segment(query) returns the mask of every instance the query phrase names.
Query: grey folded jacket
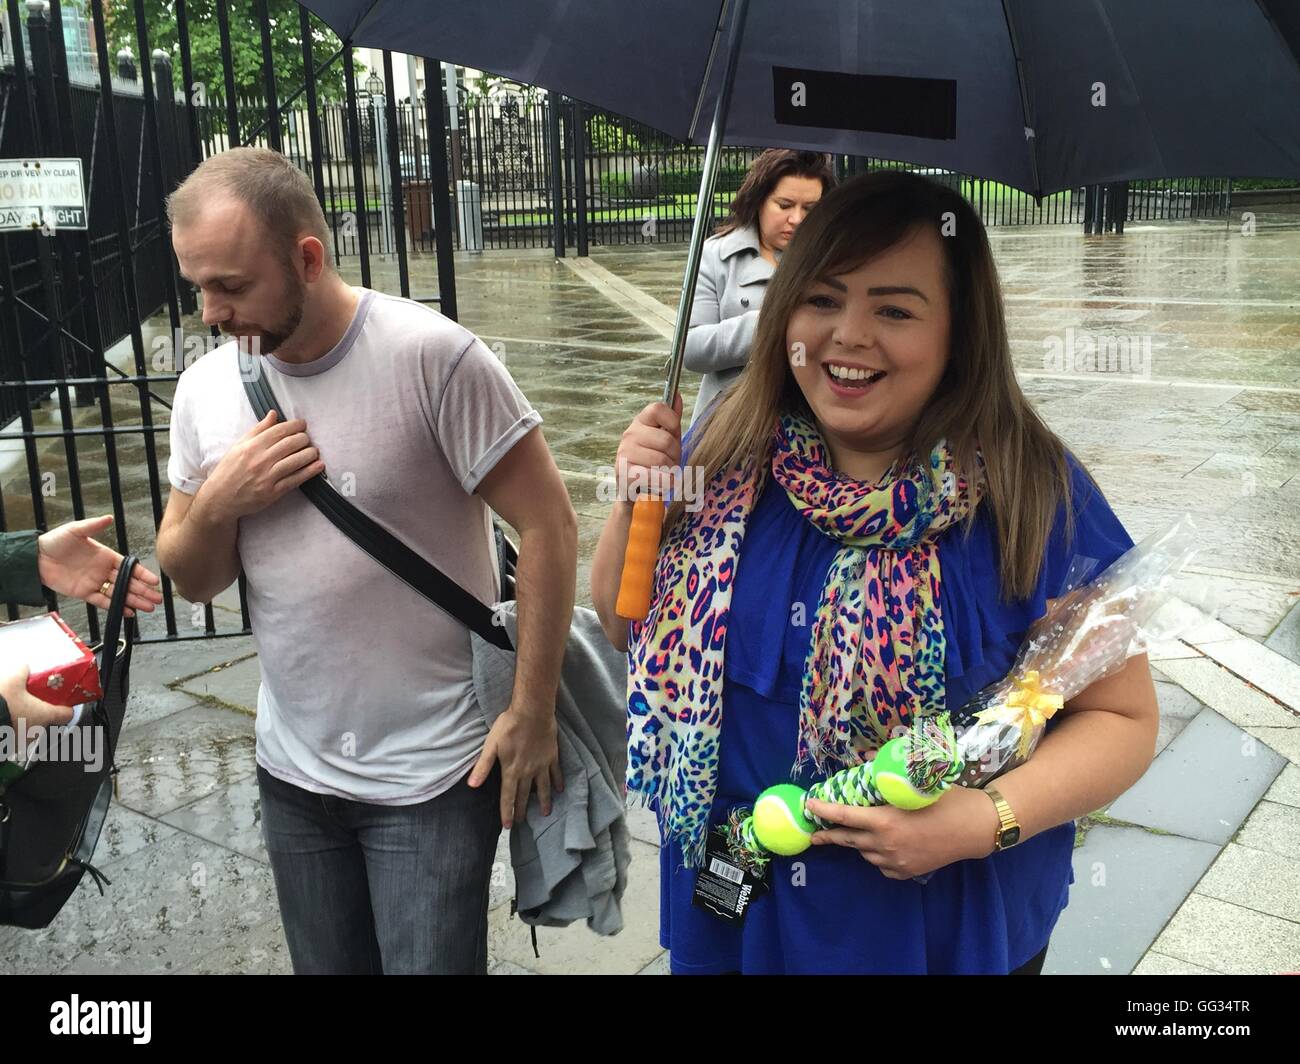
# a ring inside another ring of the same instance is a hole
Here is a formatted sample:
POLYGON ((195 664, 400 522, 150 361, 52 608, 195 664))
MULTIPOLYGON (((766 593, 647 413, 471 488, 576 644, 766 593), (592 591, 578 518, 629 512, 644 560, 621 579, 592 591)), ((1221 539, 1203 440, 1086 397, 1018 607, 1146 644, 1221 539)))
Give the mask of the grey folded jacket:
MULTIPOLYGON (((556 713, 560 767, 565 790, 553 794, 551 815, 543 817, 535 792, 530 798, 525 819, 516 822, 509 838, 516 883, 516 908, 522 920, 534 926, 565 926, 582 918, 597 934, 610 935, 622 930, 621 900, 631 856, 625 816, 626 726, 626 656, 610 645, 593 610, 575 608, 557 696, 556 713)), ((490 726, 509 705, 514 683, 515 654, 499 649, 472 632, 474 694, 490 726)), ((494 606, 514 646, 518 644, 515 602, 494 606)))

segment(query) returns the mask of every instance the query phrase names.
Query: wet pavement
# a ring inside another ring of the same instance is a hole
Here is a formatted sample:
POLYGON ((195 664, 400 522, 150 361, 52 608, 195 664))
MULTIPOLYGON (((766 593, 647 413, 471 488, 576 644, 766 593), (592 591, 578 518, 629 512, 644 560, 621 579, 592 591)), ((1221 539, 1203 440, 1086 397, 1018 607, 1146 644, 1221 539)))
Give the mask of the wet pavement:
MULTIPOLYGON (((990 235, 1004 284, 1009 330, 1021 384, 1047 422, 1087 464, 1135 539, 1191 512, 1206 543, 1193 568, 1209 593, 1187 592, 1216 617, 1153 654, 1162 708, 1161 755, 1129 796, 1172 790, 1197 810, 1171 830, 1159 802, 1135 800, 1084 824, 1071 903, 1054 938, 1047 971, 1300 970, 1300 667, 1295 666, 1300 567, 1297 539, 1300 464, 1300 209, 1258 207, 1254 232, 1221 222, 1131 226, 1126 237, 1082 237, 1075 227, 992 229, 990 235), (1258 741, 1259 759, 1248 762, 1251 799, 1227 827, 1196 788, 1209 769, 1235 769, 1239 743, 1258 741), (1280 883, 1280 902, 1232 870, 1280 883), (1139 884, 1140 870, 1159 866, 1169 882, 1139 884), (1098 860, 1115 870, 1108 886, 1093 883, 1098 860), (1240 927, 1227 946, 1215 928, 1240 927), (1129 916, 1118 929, 1106 917, 1122 909, 1129 916)), ((0 929, 0 971, 288 971, 288 962, 260 834, 253 756, 253 718, 259 666, 247 636, 139 648, 133 670, 133 696, 119 758, 119 798, 96 860, 113 882, 104 898, 84 883, 55 924, 42 933, 0 929)), ((581 521, 578 601, 588 603, 587 570, 607 507, 596 496, 601 467, 612 463, 619 436, 636 411, 659 395, 686 246, 594 247, 589 261, 557 260, 546 250, 457 256, 460 319, 494 348, 537 409, 581 521)), ((525 927, 509 916, 508 852, 502 848, 494 877, 491 943, 494 971, 662 971, 666 960, 657 943, 657 838, 647 818, 637 815, 625 933, 604 942, 583 928, 539 931, 542 958, 534 958, 525 927)), ((151 482, 140 437, 120 437, 119 446, 127 518, 134 547, 152 544, 151 482)), ((107 510, 109 482, 102 444, 86 438, 78 447, 88 513, 107 510)), ((39 468, 53 474, 54 488, 44 499, 51 524, 72 517, 62 444, 45 441, 39 468)), ((25 472, 0 448, 0 480, 9 528, 31 521, 25 472)), ((218 631, 239 630, 238 596, 230 590, 215 604, 218 631)), ((130 389, 116 388, 112 411, 118 424, 139 423, 139 408, 130 389)), ((433 294, 432 256, 413 260, 413 295, 433 294)), ((395 263, 375 263, 373 286, 397 292, 395 263)), ((147 349, 168 347, 169 324, 155 318, 146 332, 147 349)), ((198 635, 191 605, 177 602, 181 632, 198 635)), ((97 408, 77 410, 77 424, 100 424, 97 408)), ((694 381, 683 380, 684 409, 694 405, 694 381)), ((165 425, 167 407, 155 401, 152 416, 165 425)), ((157 438, 161 467, 167 452, 165 432, 157 438)), ((146 632, 161 633, 159 617, 147 619, 146 632)))

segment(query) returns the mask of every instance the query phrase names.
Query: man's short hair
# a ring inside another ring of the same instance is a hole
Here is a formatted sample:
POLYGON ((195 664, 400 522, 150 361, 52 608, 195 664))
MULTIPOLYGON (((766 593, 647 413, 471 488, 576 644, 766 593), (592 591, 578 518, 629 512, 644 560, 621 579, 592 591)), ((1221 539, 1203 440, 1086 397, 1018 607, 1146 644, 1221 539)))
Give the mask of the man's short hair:
POLYGON ((297 241, 304 235, 315 236, 325 247, 325 262, 332 267, 332 250, 329 228, 311 182, 306 175, 281 153, 262 147, 240 147, 218 153, 204 160, 167 198, 167 217, 171 225, 184 224, 201 213, 205 204, 210 202, 215 194, 226 193, 246 205, 269 233, 280 239, 278 250, 288 257, 297 241))

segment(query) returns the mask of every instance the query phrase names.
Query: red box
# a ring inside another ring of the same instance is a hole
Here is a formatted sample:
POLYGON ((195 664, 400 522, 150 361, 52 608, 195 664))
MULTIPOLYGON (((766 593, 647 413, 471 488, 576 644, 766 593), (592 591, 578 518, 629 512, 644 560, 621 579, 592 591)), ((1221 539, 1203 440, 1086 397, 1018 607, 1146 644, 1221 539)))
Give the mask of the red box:
POLYGON ((69 707, 99 700, 103 695, 95 656, 56 612, 0 626, 0 658, 26 663, 31 671, 26 685, 28 692, 35 697, 52 704, 69 707))

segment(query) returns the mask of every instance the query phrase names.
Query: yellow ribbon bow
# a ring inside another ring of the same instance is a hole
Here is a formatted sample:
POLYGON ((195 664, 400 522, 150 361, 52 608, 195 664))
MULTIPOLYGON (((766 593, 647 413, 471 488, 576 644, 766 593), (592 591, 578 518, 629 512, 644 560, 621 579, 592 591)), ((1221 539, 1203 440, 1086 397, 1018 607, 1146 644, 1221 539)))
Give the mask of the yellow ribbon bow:
POLYGON ((1012 678, 1014 688, 1004 701, 976 714, 975 719, 982 723, 999 723, 1018 728, 1017 758, 1022 761, 1029 757, 1031 740, 1037 732, 1064 704, 1063 696, 1042 690, 1040 674, 1037 670, 1027 670, 1023 675, 1012 678))

